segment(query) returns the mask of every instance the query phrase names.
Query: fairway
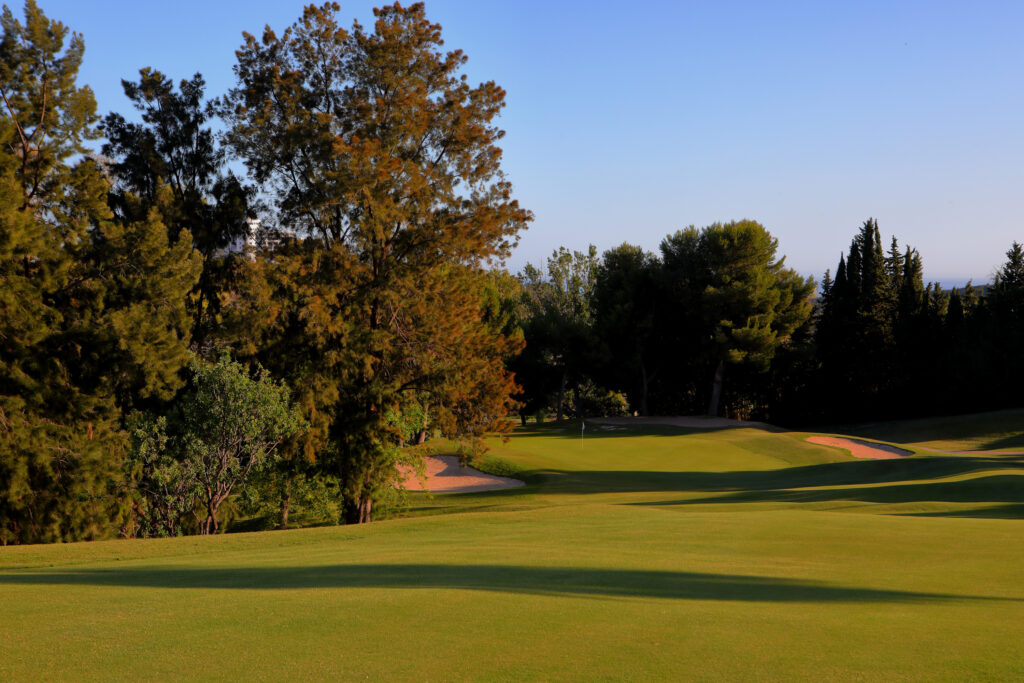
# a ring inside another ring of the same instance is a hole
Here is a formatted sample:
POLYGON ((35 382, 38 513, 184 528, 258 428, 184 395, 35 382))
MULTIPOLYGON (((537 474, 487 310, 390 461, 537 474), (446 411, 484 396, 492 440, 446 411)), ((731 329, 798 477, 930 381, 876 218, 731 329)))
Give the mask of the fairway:
POLYGON ((806 443, 806 435, 765 428, 699 430, 649 425, 608 430, 590 424, 581 441, 578 423, 525 428, 492 449, 483 466, 527 481, 523 488, 459 495, 413 494, 408 516, 367 525, 248 534, 0 549, 0 679, 249 679, 368 678, 378 680, 1007 680, 1024 678, 1024 598, 1020 455, 941 455, 913 446, 915 456, 897 460, 855 460, 839 449, 806 443))

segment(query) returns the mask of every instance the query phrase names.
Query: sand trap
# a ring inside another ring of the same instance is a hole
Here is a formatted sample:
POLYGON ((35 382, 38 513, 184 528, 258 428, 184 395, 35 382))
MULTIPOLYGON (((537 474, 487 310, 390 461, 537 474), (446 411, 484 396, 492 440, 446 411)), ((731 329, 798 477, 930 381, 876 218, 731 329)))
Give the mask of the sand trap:
POLYGON ((426 479, 421 481, 411 467, 399 467, 404 479, 404 486, 408 491, 453 492, 471 492, 504 489, 524 486, 525 482, 515 479, 487 474, 470 467, 461 467, 458 456, 426 456, 426 479))
POLYGON ((893 446, 856 439, 819 436, 812 436, 805 440, 811 443, 836 447, 848 450, 853 457, 868 459, 894 459, 913 455, 912 451, 893 446))

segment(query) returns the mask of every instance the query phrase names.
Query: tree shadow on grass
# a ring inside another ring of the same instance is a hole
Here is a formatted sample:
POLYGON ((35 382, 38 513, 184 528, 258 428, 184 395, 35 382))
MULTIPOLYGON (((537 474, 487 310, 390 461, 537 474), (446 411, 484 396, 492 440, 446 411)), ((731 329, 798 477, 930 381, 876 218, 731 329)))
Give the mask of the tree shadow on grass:
MULTIPOLYGON (((530 472, 524 478, 531 484, 537 484, 537 490, 546 493, 583 493, 681 491, 704 492, 735 492, 738 497, 745 495, 757 496, 764 492, 814 487, 852 486, 861 484, 910 482, 943 478, 995 469, 1024 469, 1024 460, 993 457, 934 456, 903 459, 847 461, 764 470, 723 472, 548 470, 530 472)), ((724 502, 721 497, 712 501, 724 502)))
POLYGON ((1011 503, 975 508, 955 508, 948 510, 921 512, 897 513, 901 516, 932 517, 989 519, 1024 519, 1024 503, 1011 503))
POLYGON ((366 564, 286 567, 207 568, 138 567, 0 574, 0 584, 45 585, 75 585, 193 589, 242 589, 246 590, 352 588, 411 589, 459 589, 555 596, 572 596, 606 598, 656 598, 690 600, 823 603, 906 602, 957 600, 1014 600, 1009 598, 946 594, 840 586, 821 582, 772 577, 667 571, 501 565, 366 564))
MULTIPOLYGON (((1024 448, 1024 434, 1015 434, 1012 435, 991 439, 984 443, 979 450, 1019 449, 1024 448)), ((1018 454, 1023 451, 1017 451, 1018 454)))
MULTIPOLYGON (((646 501, 632 504, 643 506, 661 506, 734 503, 773 502, 808 503, 844 501, 855 501, 869 503, 943 502, 956 503, 1017 503, 1024 498, 1024 475, 1003 474, 977 477, 963 480, 917 483, 905 483, 886 486, 761 490, 746 490, 717 496, 697 497, 671 501, 646 501)), ((974 516, 981 516, 984 509, 977 509, 974 516)), ((945 516, 958 516, 951 512, 945 516)))

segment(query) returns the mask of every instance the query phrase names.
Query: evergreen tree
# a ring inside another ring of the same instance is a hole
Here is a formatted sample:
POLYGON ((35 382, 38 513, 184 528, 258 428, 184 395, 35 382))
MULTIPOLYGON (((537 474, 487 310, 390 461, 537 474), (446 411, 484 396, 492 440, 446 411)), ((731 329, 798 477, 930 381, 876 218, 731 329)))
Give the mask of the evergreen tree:
POLYGON ((910 324, 913 319, 920 311, 920 306, 924 293, 924 289, 922 265, 919 253, 915 250, 908 247, 904 257, 903 275, 901 279, 901 287, 899 291, 899 296, 897 316, 901 324, 910 324))
POLYGON ((846 263, 846 274, 848 294, 847 297, 851 305, 853 310, 857 310, 862 300, 863 272, 863 253, 861 244, 858 238, 854 238, 851 242, 846 263))
MULTIPOLYGON (((511 187, 501 174, 500 130, 491 123, 503 105, 504 91, 491 81, 472 88, 459 73, 466 59, 460 51, 440 52, 441 28, 427 21, 422 4, 377 8, 372 32, 357 24, 348 32, 336 24, 337 3, 307 7, 299 21, 279 36, 268 28, 260 39, 247 34, 237 59, 238 86, 228 96, 229 142, 256 180, 273 195, 280 225, 308 239, 285 244, 255 266, 265 275, 267 308, 260 311, 262 335, 273 340, 260 350, 267 368, 286 356, 290 381, 313 427, 304 449, 317 457, 318 468, 341 481, 346 522, 369 522, 373 503, 396 478, 395 447, 401 441, 387 419, 429 396, 434 424, 442 434, 478 438, 485 429, 503 427, 514 387, 503 360, 520 343, 498 334, 484 322, 482 262, 503 257, 530 216, 511 199, 511 187)), ((258 295, 240 304, 250 308, 262 301, 258 295)))
POLYGON ((880 322, 884 317, 883 308, 887 287, 885 264, 877 222, 873 219, 868 219, 864 224, 856 240, 860 254, 861 281, 859 307, 862 314, 872 322, 880 322))
POLYGON ((659 351, 656 323, 659 300, 660 261, 653 255, 638 247, 625 243, 604 253, 596 271, 593 298, 594 324, 595 335, 607 345, 609 354, 605 363, 602 383, 615 389, 625 389, 630 397, 632 406, 643 415, 649 415, 649 399, 651 384, 658 376, 662 355, 659 351))
POLYGON ((114 487, 124 442, 120 415, 139 401, 169 398, 181 384, 178 372, 185 357, 184 295, 194 284, 200 262, 189 245, 168 245, 166 230, 155 215, 133 223, 115 222, 106 202, 110 186, 97 163, 88 156, 87 142, 96 138, 95 104, 90 89, 75 84, 85 44, 80 36, 46 17, 32 0, 27 1, 23 26, 6 7, 0 20, 0 93, 5 104, 0 126, 0 293, 0 475, 0 543, 95 538, 109 532, 118 515, 114 487))
POLYGON ((569 391, 578 399, 580 386, 600 356, 602 351, 593 334, 593 294, 598 268, 597 248, 590 244, 586 252, 572 251, 562 247, 551 254, 543 272, 528 263, 519 277, 524 293, 524 303, 527 314, 525 329, 526 338, 529 357, 537 357, 541 364, 540 372, 555 380, 554 388, 549 380, 527 385, 528 394, 541 401, 553 390, 556 420, 562 420, 569 391))
POLYGON ((718 415, 725 370, 727 366, 743 365, 760 372, 766 371, 779 346, 788 343, 793 332, 808 320, 812 311, 811 296, 815 288, 813 279, 805 279, 784 266, 784 258, 776 259, 777 241, 759 224, 753 221, 740 221, 724 224, 716 223, 698 232, 694 227, 669 236, 662 243, 663 259, 668 269, 685 264, 694 269, 691 282, 700 293, 699 306, 709 340, 704 350, 713 374, 708 407, 708 415, 718 415))
POLYGON ((885 294, 887 312, 891 319, 895 319, 896 312, 898 305, 899 293, 902 288, 902 282, 904 267, 904 256, 900 250, 897 238, 893 236, 891 240, 890 248, 885 260, 885 269, 888 288, 885 294))
POLYGON ((1024 363, 1020 351, 1024 346, 1024 246, 1014 241, 1006 255, 1007 260, 997 272, 987 296, 991 325, 990 336, 995 347, 989 362, 997 369, 993 374, 992 388, 996 393, 998 404, 1019 403, 1020 385, 1024 380, 1024 363))
POLYGON ((249 216, 254 191, 240 182, 230 171, 225 172, 225 152, 217 146, 210 123, 215 114, 212 104, 204 101, 205 82, 200 74, 181 80, 177 92, 171 79, 148 67, 140 70, 139 82, 122 80, 123 91, 141 115, 142 123, 127 122, 119 113, 109 113, 103 121, 103 131, 108 140, 102 152, 113 159, 111 169, 117 182, 111 196, 114 209, 126 222, 144 220, 155 208, 168 228, 170 240, 176 241, 182 230, 189 230, 195 248, 203 255, 203 272, 189 300, 193 340, 201 345, 215 328, 221 290, 225 288, 230 269, 223 263, 225 250, 232 244, 242 244, 252 231, 249 216))

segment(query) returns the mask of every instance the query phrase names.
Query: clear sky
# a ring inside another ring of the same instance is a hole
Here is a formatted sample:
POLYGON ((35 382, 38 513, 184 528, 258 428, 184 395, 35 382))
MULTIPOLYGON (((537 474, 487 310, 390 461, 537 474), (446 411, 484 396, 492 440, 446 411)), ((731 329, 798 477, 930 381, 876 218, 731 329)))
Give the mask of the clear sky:
MULTIPOLYGON (((748 1, 660 2, 492 0, 427 0, 428 17, 442 25, 447 47, 466 51, 470 80, 494 80, 509 92, 503 116, 505 167, 519 200, 537 216, 508 265, 515 271, 527 261, 540 262, 559 244, 580 250, 593 242, 601 251, 626 241, 654 250, 665 235, 687 225, 743 218, 759 220, 777 237, 788 264, 817 278, 835 263, 864 219, 877 217, 886 243, 892 233, 922 252, 926 278, 949 284, 988 281, 1013 240, 1024 241, 1024 2, 784 2, 748 1)), ((101 111, 129 112, 118 81, 149 65, 177 79, 202 71, 214 96, 233 85, 232 64, 243 30, 258 34, 267 23, 280 32, 299 17, 303 2, 296 0, 37 0, 45 12, 83 34, 87 47, 81 80, 94 88, 101 111)), ((342 2, 342 17, 370 23, 371 2, 342 2)), ((8 2, 20 17, 21 2, 8 2)))

